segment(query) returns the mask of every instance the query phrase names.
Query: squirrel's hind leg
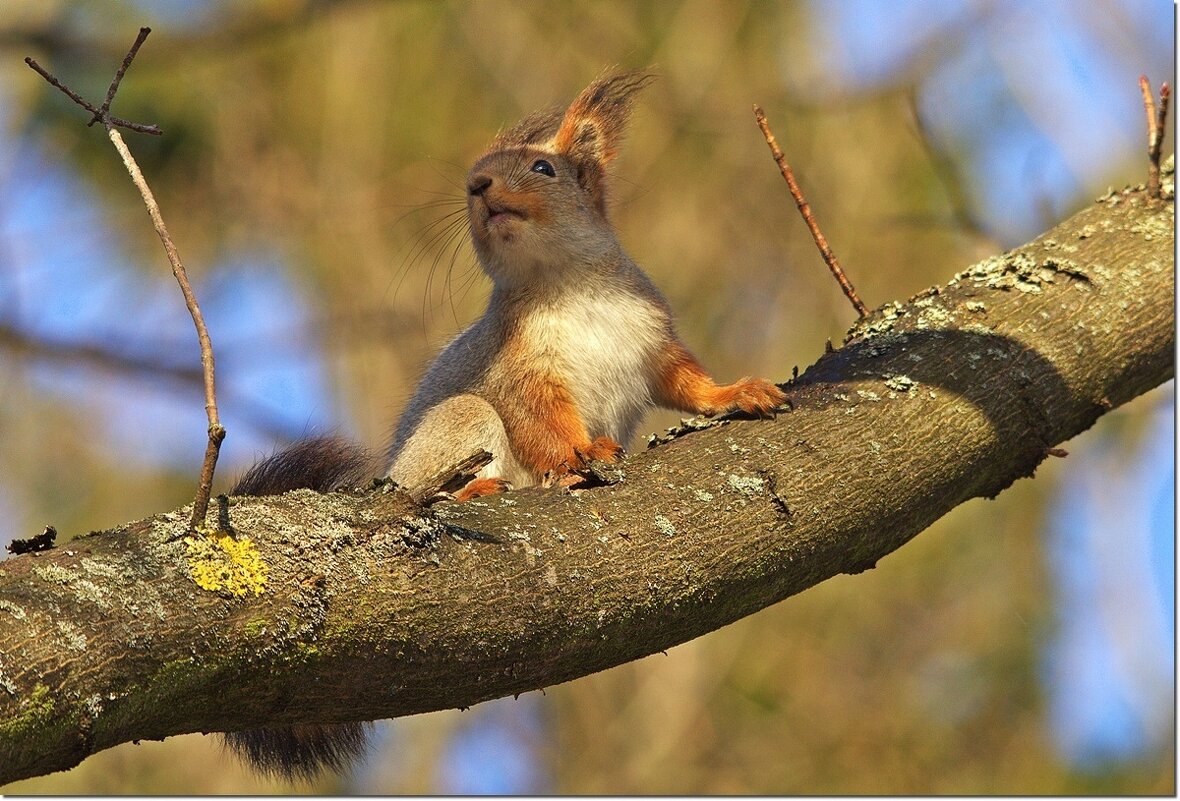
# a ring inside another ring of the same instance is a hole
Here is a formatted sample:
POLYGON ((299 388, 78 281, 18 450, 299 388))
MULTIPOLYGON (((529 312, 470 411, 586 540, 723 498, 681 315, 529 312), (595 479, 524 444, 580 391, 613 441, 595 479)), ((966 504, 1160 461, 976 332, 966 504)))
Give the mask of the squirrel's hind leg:
POLYGON ((475 479, 460 491, 457 497, 462 500, 503 491, 512 486, 519 487, 530 486, 536 483, 532 476, 518 461, 512 451, 503 421, 489 402, 474 394, 460 394, 446 399, 430 408, 421 418, 416 428, 393 455, 388 474, 394 481, 412 492, 423 487, 431 478, 474 452, 485 450, 493 454, 493 461, 478 472, 475 479))

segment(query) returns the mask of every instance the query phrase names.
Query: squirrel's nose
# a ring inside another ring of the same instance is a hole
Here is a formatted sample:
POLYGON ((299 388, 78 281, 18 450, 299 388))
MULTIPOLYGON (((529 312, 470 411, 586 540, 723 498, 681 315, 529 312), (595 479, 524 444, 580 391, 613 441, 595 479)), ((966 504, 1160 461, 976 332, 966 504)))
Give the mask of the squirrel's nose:
POLYGON ((485 174, 477 174, 470 177, 468 181, 467 188, 470 195, 475 196, 481 196, 490 187, 493 182, 492 177, 485 174))

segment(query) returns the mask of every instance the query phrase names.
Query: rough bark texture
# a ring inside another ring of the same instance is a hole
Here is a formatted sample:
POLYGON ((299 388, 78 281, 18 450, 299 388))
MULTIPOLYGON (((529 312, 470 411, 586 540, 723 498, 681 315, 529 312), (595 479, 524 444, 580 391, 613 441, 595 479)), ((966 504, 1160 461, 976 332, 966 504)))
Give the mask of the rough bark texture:
POLYGON ((991 497, 1038 466, 1051 447, 1088 428, 1102 413, 1168 380, 1174 373, 1173 203, 1150 202, 1141 191, 1115 192, 1025 247, 986 261, 906 303, 887 305, 856 325, 844 347, 826 354, 788 388, 795 408, 771 420, 694 425, 657 447, 629 458, 601 487, 584 491, 532 490, 423 510, 397 490, 222 500, 210 514, 239 538, 186 538, 187 508, 82 537, 53 551, 9 559, 0 565, 0 783, 68 768, 92 753, 128 740, 307 721, 374 719, 469 705, 562 682, 665 649, 731 622, 835 575, 865 570, 958 504, 977 496, 991 497))

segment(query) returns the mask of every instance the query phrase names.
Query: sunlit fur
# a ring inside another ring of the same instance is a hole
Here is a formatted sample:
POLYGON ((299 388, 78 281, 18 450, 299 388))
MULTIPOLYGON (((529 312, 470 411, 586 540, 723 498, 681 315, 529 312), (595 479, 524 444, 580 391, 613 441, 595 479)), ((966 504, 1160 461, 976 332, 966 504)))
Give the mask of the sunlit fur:
MULTIPOLYGON (((537 112, 499 135, 467 174, 469 230, 480 265, 494 284, 486 313, 450 343, 430 366, 397 426, 389 454, 391 477, 412 488, 477 449, 489 450, 495 458, 475 480, 499 478, 519 487, 537 484, 548 473, 561 474, 595 459, 614 461, 650 406, 660 404, 702 414, 738 409, 765 414, 784 400, 780 390, 760 378, 718 388, 678 339, 667 303, 642 270, 625 253, 609 221, 607 167, 617 153, 635 93, 652 79, 646 71, 610 74, 592 83, 567 109, 537 112), (532 169, 541 158, 553 168, 553 176, 532 169)), ((503 484, 484 481, 464 496, 491 492, 503 484)))

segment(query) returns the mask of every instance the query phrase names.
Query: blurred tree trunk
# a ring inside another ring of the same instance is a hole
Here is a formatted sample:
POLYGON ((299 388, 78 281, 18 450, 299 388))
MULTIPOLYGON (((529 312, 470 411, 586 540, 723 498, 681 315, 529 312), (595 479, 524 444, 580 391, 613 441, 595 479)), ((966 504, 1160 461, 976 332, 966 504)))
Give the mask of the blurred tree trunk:
POLYGON ((985 261, 905 304, 887 304, 853 328, 844 347, 826 354, 789 387, 794 409, 772 420, 690 425, 660 446, 628 459, 603 487, 572 493, 532 489, 482 501, 420 509, 399 491, 317 496, 305 490, 273 498, 230 499, 217 511, 239 539, 186 538, 184 509, 76 539, 63 548, 7 560, 0 578, 0 783, 67 768, 99 750, 131 740, 295 722, 371 719, 456 707, 563 682, 686 642, 840 573, 863 572, 962 501, 999 493, 1110 409, 1166 381, 1174 373, 1173 205, 1132 190, 1112 194, 1024 247, 985 261))

